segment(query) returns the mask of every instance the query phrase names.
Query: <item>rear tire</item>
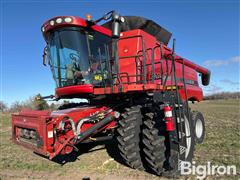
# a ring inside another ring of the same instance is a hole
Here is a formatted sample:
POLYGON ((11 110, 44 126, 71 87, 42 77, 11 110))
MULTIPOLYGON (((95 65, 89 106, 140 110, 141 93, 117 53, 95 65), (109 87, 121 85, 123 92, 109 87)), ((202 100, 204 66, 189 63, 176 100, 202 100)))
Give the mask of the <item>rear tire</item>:
POLYGON ((147 163, 149 168, 157 175, 161 175, 164 170, 163 165, 164 167, 165 155, 166 147, 165 142, 165 138, 164 134, 161 134, 161 120, 155 117, 154 118, 154 113, 146 113, 145 116, 143 124, 143 130, 142 134, 143 148, 144 158, 147 163))
POLYGON ((143 139, 142 137, 143 145, 144 159, 147 163, 147 165, 155 174, 173 178, 180 175, 181 162, 183 161, 192 162, 193 155, 194 151, 194 147, 195 143, 194 142, 193 125, 191 121, 187 117, 184 112, 185 121, 184 126, 186 129, 186 136, 185 136, 187 144, 187 148, 170 141, 168 132, 166 132, 165 124, 163 120, 164 116, 162 110, 162 114, 158 115, 159 116, 154 117, 154 113, 146 113, 145 119, 143 125, 143 139))
POLYGON ((205 135, 205 123, 204 118, 201 112, 195 111, 193 111, 192 114, 192 118, 194 129, 195 139, 195 143, 198 143, 199 144, 203 142, 205 135))
POLYGON ((118 144, 118 148, 120 152, 120 154, 126 164, 131 167, 135 169, 142 170, 144 170, 142 161, 140 153, 140 145, 141 147, 140 137, 142 121, 141 106, 134 106, 130 108, 126 108, 126 112, 122 115, 122 117, 119 121, 119 127, 117 128, 117 132, 116 137, 118 144))

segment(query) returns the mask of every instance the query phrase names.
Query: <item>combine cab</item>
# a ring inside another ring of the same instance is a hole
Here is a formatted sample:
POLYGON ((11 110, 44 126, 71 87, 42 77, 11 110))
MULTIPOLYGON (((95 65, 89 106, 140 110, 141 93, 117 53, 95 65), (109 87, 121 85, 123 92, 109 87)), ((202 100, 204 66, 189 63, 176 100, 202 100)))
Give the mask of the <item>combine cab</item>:
POLYGON ((88 100, 88 104, 71 106, 65 106, 56 111, 23 111, 12 116, 12 131, 13 141, 51 159, 62 155, 71 153, 73 150, 78 151, 76 144, 104 139, 108 137, 113 137, 117 140, 120 153, 124 160, 130 167, 141 170, 149 168, 158 175, 174 175, 179 173, 182 163, 186 161, 191 162, 194 151, 194 144, 203 142, 204 134, 204 120, 201 112, 191 112, 187 101, 201 101, 203 96, 202 90, 199 86, 197 74, 201 75, 203 85, 209 85, 210 71, 179 56, 175 52, 175 39, 171 50, 167 45, 171 37, 171 33, 151 20, 133 16, 121 16, 115 12, 111 11, 98 20, 93 21, 89 15, 86 19, 72 16, 61 16, 50 19, 42 25, 42 33, 47 44, 44 50, 43 65, 49 65, 56 83, 55 95, 53 96, 54 100, 77 98, 84 98, 88 100), (101 20, 106 20, 105 25, 97 25, 101 20), (143 164, 142 160, 148 162, 143 164))

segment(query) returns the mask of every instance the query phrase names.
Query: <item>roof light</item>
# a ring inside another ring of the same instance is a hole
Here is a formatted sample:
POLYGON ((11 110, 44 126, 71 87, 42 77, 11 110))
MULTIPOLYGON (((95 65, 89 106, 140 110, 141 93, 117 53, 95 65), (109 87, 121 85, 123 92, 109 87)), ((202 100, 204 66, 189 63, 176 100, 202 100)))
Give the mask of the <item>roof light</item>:
POLYGON ((69 23, 73 20, 71 19, 73 18, 67 17, 63 20, 67 23, 69 23))
POLYGON ((57 18, 56 21, 56 23, 60 24, 61 22, 62 24, 63 19, 61 18, 57 18))
POLYGON ((55 22, 52 20, 48 23, 52 26, 54 26, 55 22))
POLYGON ((43 25, 41 29, 43 33, 45 30, 44 26, 43 25))
POLYGON ((92 19, 92 16, 89 14, 86 15, 86 20, 89 21, 93 20, 92 19))
POLYGON ((125 22, 125 18, 121 16, 120 19, 120 20, 123 24, 125 22))

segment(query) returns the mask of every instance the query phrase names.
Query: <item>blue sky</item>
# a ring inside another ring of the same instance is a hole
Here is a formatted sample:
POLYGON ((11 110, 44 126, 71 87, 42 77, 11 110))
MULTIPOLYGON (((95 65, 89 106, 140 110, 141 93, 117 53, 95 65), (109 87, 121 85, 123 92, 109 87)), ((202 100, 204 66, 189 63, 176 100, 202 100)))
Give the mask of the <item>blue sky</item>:
POLYGON ((139 15, 154 20, 173 33, 173 37, 177 38, 176 50, 178 54, 196 63, 208 67, 212 72, 211 85, 203 90, 206 94, 223 91, 239 91, 240 50, 239 43, 240 8, 239 1, 227 0, 211 0, 207 1, 203 0, 191 0, 173 1, 169 0, 161 1, 151 0, 147 1, 128 1, 124 0, 120 1, 90 1, 75 1, 71 0, 67 1, 36 1, 24 0, 20 2, 8 0, 9 1, 0 0, 1 4, 1 40, 0 38, 1 46, 1 73, 0 77, 1 81, 0 95, 0 99, 10 104, 15 101, 21 101, 26 99, 30 96, 40 93, 44 95, 54 94, 55 83, 53 80, 49 67, 42 66, 42 51, 45 44, 40 30, 41 24, 53 16, 62 15, 73 15, 83 17, 90 12, 95 20, 106 12, 114 9, 123 15, 139 15))

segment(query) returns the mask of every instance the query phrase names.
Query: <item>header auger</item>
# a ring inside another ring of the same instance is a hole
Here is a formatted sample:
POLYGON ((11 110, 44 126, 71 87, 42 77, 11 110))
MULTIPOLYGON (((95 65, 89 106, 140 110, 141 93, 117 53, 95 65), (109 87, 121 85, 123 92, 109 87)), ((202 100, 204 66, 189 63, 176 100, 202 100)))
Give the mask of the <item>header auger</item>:
POLYGON ((179 56, 175 52, 175 39, 172 49, 167 46, 172 34, 151 20, 135 16, 122 16, 112 11, 95 21, 88 15, 86 19, 73 16, 59 16, 51 19, 44 23, 41 29, 47 45, 44 50, 43 65, 49 65, 56 83, 55 95, 45 97, 58 99, 85 98, 89 103, 64 105, 55 111, 23 111, 12 116, 12 131, 13 141, 52 159, 60 155, 68 154, 77 149, 76 144, 104 139, 109 136, 117 139, 119 151, 126 164, 135 169, 142 169, 149 168, 158 175, 175 175, 180 172, 181 162, 193 160, 194 145, 203 141, 204 135, 204 120, 201 112, 191 112, 187 101, 201 101, 203 97, 202 90, 199 86, 197 74, 200 73, 203 85, 209 85, 210 71, 179 56), (103 20, 107 20, 106 24, 100 25, 96 24, 103 20))

